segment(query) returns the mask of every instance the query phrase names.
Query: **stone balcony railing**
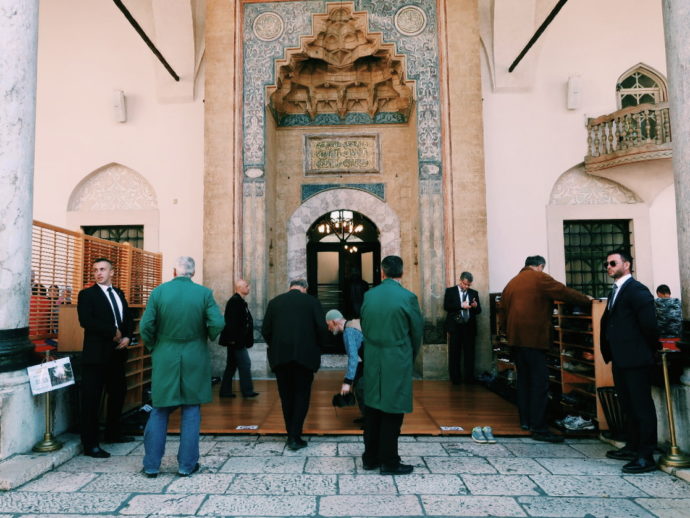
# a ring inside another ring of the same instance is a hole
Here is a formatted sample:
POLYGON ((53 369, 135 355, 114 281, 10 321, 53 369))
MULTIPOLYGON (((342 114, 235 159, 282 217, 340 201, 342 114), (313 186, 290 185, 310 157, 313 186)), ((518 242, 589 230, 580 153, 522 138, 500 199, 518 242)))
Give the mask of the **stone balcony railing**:
POLYGON ((592 172, 628 163, 661 158, 670 158, 672 154, 672 142, 668 103, 644 104, 623 109, 587 121, 587 154, 584 161, 586 172, 592 172))

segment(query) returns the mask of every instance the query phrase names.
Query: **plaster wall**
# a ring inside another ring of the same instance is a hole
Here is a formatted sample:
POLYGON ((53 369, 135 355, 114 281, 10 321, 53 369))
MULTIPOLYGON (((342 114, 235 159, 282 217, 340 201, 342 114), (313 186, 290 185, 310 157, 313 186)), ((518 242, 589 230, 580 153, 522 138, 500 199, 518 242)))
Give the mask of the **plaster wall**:
MULTIPOLYGON (((200 266, 203 260, 202 238, 203 206, 203 95, 198 91, 204 80, 197 81, 197 94, 193 99, 171 102, 160 98, 161 86, 156 74, 161 65, 113 3, 84 0, 65 0, 58 2, 42 2, 40 6, 34 207, 34 219, 77 230, 86 220, 67 216, 67 207, 70 194, 83 178, 104 165, 115 162, 127 166, 140 174, 152 185, 158 200, 159 219, 156 239, 146 238, 148 248, 164 255, 163 280, 172 277, 172 264, 177 255, 192 255, 200 266), (127 122, 121 123, 114 120, 113 90, 122 90, 126 96, 127 122)), ((128 3, 132 13, 152 39, 156 40, 151 1, 128 3)), ((136 224, 128 214, 115 213, 105 218, 93 213, 93 224, 136 224)), ((148 219, 139 223, 155 228, 148 219)), ((200 267, 196 280, 203 280, 200 267)), ((193 76, 185 78, 187 82, 195 80, 193 76)))
MULTIPOLYGON (((616 83, 620 75, 641 61, 665 75, 666 71, 661 3, 654 0, 613 0, 605 2, 582 0, 567 4, 541 37, 534 81, 520 91, 493 91, 485 55, 483 55, 482 77, 484 105, 484 136, 488 218, 490 291, 500 291, 519 270, 526 256, 545 253, 550 273, 564 282, 564 269, 555 269, 546 216, 549 195, 558 176, 584 160, 586 149, 586 119, 616 111, 616 83), (580 75, 582 82, 582 107, 573 111, 566 108, 567 81, 571 75, 580 75), (636 37, 631 32, 634 27, 644 27, 644 37, 636 37)), ((649 232, 670 254, 676 241, 675 226, 662 218, 676 211, 666 194, 664 205, 657 207, 655 199, 644 199, 652 208, 649 218, 649 232)), ((662 280, 672 286, 679 286, 678 267, 666 261, 666 266, 652 265, 653 255, 648 251, 638 261, 638 272, 647 271, 640 280, 649 285, 662 280)), ((607 217, 626 217, 615 207, 611 207, 607 217)), ((526 42, 516 41, 512 42, 516 57, 526 42)), ((595 218, 595 214, 585 207, 582 217, 595 218)), ((640 253, 639 237, 634 236, 640 253)), ((534 30, 542 22, 536 20, 534 30)))

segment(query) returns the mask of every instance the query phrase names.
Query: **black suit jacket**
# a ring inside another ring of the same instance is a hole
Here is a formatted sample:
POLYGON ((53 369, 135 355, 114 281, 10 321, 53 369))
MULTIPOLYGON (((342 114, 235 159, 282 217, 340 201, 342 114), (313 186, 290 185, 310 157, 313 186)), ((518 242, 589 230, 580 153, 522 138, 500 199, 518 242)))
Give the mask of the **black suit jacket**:
POLYGON ((220 335, 219 341, 219 345, 225 346, 229 346, 233 349, 249 348, 253 346, 253 320, 247 304, 243 297, 236 292, 227 302, 224 315, 225 322, 225 326, 220 335))
POLYGON ((617 368, 635 368, 654 365, 655 361, 655 351, 659 346, 654 299, 648 288, 633 278, 629 278, 619 289, 613 307, 605 310, 601 322, 601 350, 605 363, 612 361, 617 368))
POLYGON ((315 372, 319 369, 321 349, 327 336, 327 329, 324 312, 319 301, 311 295, 293 289, 269 301, 262 326, 262 333, 268 345, 268 359, 272 369, 291 362, 295 362, 315 372))
MULTIPOLYGON (((108 297, 98 285, 94 285, 79 292, 77 307, 80 325, 84 328, 84 337, 82 359, 83 364, 104 364, 114 360, 125 360, 127 353, 126 349, 115 351, 116 343, 112 340, 116 333, 116 328, 114 314, 108 297)), ((133 319, 123 292, 119 289, 114 287, 115 291, 121 299, 123 307, 122 324, 121 332, 124 337, 132 338, 134 327, 133 319)))
MULTIPOLYGON (((454 332, 458 325, 453 316, 462 310, 459 289, 457 285, 446 289, 444 297, 444 309, 447 313, 445 324, 445 330, 450 333, 454 332)), ((476 316, 481 313, 481 308, 477 290, 467 289, 470 304, 474 301, 478 302, 476 308, 469 308, 469 320, 465 325, 469 326, 472 331, 476 332, 476 316)))

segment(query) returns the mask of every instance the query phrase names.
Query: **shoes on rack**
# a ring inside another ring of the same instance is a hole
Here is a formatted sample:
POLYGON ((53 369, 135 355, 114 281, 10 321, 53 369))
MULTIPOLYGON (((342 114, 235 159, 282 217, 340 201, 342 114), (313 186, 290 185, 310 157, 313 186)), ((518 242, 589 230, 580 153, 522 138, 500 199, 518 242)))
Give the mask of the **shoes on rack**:
POLYGON ((481 427, 477 426, 472 429, 471 436, 472 440, 478 443, 484 444, 488 443, 488 441, 483 432, 481 427))
POLYGON ((493 434, 492 427, 488 426, 484 426, 482 429, 482 432, 485 438, 487 443, 491 444, 495 444, 496 440, 493 434))

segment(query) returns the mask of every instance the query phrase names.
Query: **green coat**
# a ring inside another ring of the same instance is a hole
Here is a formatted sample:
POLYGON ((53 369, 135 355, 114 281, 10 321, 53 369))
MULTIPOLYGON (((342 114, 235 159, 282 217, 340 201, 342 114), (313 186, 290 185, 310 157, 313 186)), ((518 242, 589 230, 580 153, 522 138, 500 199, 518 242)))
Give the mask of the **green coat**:
POLYGON ((152 403, 154 407, 203 404, 211 401, 211 370, 207 340, 214 340, 225 325, 223 317, 215 301, 211 290, 194 282, 188 277, 179 276, 161 285, 152 291, 140 324, 141 337, 152 356, 152 403))
POLYGON ((408 413, 412 411, 412 384, 413 362, 420 348, 423 337, 423 320, 416 295, 401 286, 397 281, 385 278, 380 285, 366 292, 361 312, 361 325, 364 336, 364 368, 365 390, 364 399, 366 405, 389 413, 408 413))

